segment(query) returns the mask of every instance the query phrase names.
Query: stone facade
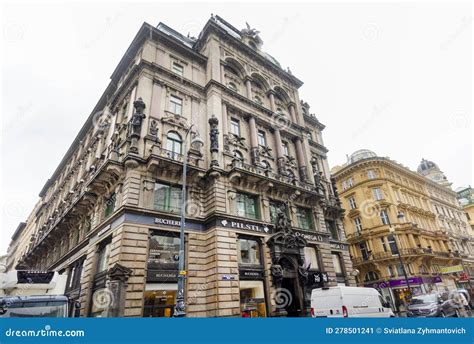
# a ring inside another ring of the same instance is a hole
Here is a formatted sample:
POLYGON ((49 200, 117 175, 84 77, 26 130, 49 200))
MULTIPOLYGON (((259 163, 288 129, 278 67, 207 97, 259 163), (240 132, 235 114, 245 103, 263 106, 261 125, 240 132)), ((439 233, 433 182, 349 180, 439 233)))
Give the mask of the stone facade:
MULTIPOLYGON (((343 206, 346 210, 344 225, 354 267, 359 271, 358 285, 378 288, 384 296, 389 296, 397 307, 410 296, 405 277, 405 272, 413 294, 457 288, 471 288, 462 275, 462 266, 470 262, 474 254, 472 243, 473 233, 463 212, 457 201, 455 192, 451 190, 445 178, 439 178, 440 184, 389 159, 380 157, 368 150, 360 150, 351 155, 345 166, 333 168, 333 174, 335 178, 343 206)), ((434 163, 423 160, 422 165, 436 166, 434 163)), ((425 172, 426 168, 418 170, 425 172)))
POLYGON ((171 316, 176 295, 177 253, 176 241, 179 236, 183 163, 187 149, 186 236, 186 309, 188 317, 274 316, 279 315, 304 316, 309 314, 308 290, 322 285, 355 284, 342 223, 343 210, 331 179, 321 133, 324 127, 309 110, 309 105, 299 99, 298 89, 303 83, 289 72, 282 69, 276 60, 262 50, 262 40, 253 29, 238 30, 218 16, 212 16, 197 39, 185 37, 163 24, 153 27, 144 23, 111 77, 111 82, 57 169, 41 191, 39 204, 24 235, 34 238, 19 254, 18 268, 54 270, 70 274, 66 292, 81 308, 74 311, 82 316, 171 316), (280 243, 281 257, 275 261, 275 252, 266 244, 279 230, 275 225, 276 213, 284 213, 294 237, 304 244, 298 257, 291 242, 280 243), (274 286, 278 266, 281 270, 279 289, 274 286), (205 143, 202 147, 196 143, 199 137, 205 143))

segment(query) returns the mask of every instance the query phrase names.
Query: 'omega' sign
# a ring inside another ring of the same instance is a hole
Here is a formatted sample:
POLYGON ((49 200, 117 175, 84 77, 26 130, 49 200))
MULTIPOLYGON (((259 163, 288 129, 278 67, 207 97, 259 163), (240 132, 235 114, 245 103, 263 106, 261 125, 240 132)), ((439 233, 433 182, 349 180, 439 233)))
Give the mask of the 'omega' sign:
POLYGON ((342 250, 346 250, 348 249, 348 245, 347 244, 339 243, 331 243, 331 248, 333 249, 342 250))
POLYGON ((322 242, 326 241, 324 236, 315 234, 305 233, 297 231, 294 231, 296 236, 300 237, 308 241, 313 241, 322 242))

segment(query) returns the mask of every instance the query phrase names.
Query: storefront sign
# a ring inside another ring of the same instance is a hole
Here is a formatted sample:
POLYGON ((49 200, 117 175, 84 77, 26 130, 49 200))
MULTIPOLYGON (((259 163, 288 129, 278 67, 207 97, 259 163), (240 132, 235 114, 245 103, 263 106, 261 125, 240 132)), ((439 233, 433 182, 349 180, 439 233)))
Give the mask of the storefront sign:
POLYGON ((263 270, 239 270, 240 279, 253 280, 263 279, 264 277, 264 275, 263 270))
POLYGON ((234 275, 222 275, 221 278, 223 280, 236 280, 236 276, 234 275))
MULTIPOLYGON (((406 280, 404 279, 399 279, 395 280, 390 280, 389 283, 390 287, 406 287, 407 285, 406 280)), ((408 278, 409 285, 418 285, 423 283, 422 278, 418 277, 412 277, 408 278)))
POLYGON ((308 241, 315 242, 328 242, 329 240, 329 238, 323 235, 319 234, 305 232, 297 230, 294 230, 296 236, 300 237, 308 241))
POLYGON ((173 282, 177 281, 178 275, 178 271, 176 270, 161 270, 149 269, 147 273, 147 282, 173 282))
POLYGON ((320 287, 325 286, 323 285, 329 281, 329 279, 327 273, 322 272, 318 272, 316 273, 309 273, 310 281, 319 286, 320 287))
POLYGON ((331 242, 331 249, 342 250, 348 250, 348 245, 343 243, 333 242, 331 242))
POLYGON ((170 219, 164 218, 155 218, 154 221, 155 224, 160 224, 168 226, 179 227, 181 223, 179 220, 170 219))
POLYGON ((447 274, 452 273, 459 272, 463 271, 463 266, 461 265, 454 265, 456 266, 445 267, 441 267, 440 270, 442 274, 447 274))
POLYGON ((269 226, 265 225, 247 222, 240 221, 232 219, 221 219, 217 221, 217 225, 230 228, 262 233, 267 234, 271 233, 271 229, 269 226))

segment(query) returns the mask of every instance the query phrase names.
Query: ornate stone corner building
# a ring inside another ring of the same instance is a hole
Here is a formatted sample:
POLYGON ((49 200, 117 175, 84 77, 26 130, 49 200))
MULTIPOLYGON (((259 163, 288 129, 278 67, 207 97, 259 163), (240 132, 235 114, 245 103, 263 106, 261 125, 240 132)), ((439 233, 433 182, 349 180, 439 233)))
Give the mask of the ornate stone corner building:
POLYGON ((186 37, 161 23, 156 27, 144 23, 112 75, 109 85, 57 169, 41 191, 40 200, 18 239, 29 244, 15 250, 19 268, 60 271, 68 274, 67 292, 73 305, 80 305, 73 313, 87 316, 172 317, 177 292, 180 212, 185 207, 186 312, 188 317, 241 316, 308 316, 310 289, 324 285, 356 284, 342 227, 343 212, 329 170, 321 133, 324 127, 309 110, 309 105, 299 99, 298 90, 303 83, 262 50, 262 41, 254 29, 238 30, 218 16, 211 16, 198 38, 186 37), (187 200, 183 206, 181 197, 184 147, 188 147, 187 200), (196 137, 204 141, 204 146, 196 145, 196 137))

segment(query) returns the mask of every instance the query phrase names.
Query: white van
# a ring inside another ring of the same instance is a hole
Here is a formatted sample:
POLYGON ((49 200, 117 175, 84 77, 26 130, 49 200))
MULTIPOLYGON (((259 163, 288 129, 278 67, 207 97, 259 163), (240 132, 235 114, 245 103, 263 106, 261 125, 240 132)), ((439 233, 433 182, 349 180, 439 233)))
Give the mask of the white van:
POLYGON ((332 287, 313 289, 311 297, 311 313, 312 317, 394 317, 393 311, 386 303, 376 289, 372 288, 358 287, 336 286, 338 287, 332 287))

